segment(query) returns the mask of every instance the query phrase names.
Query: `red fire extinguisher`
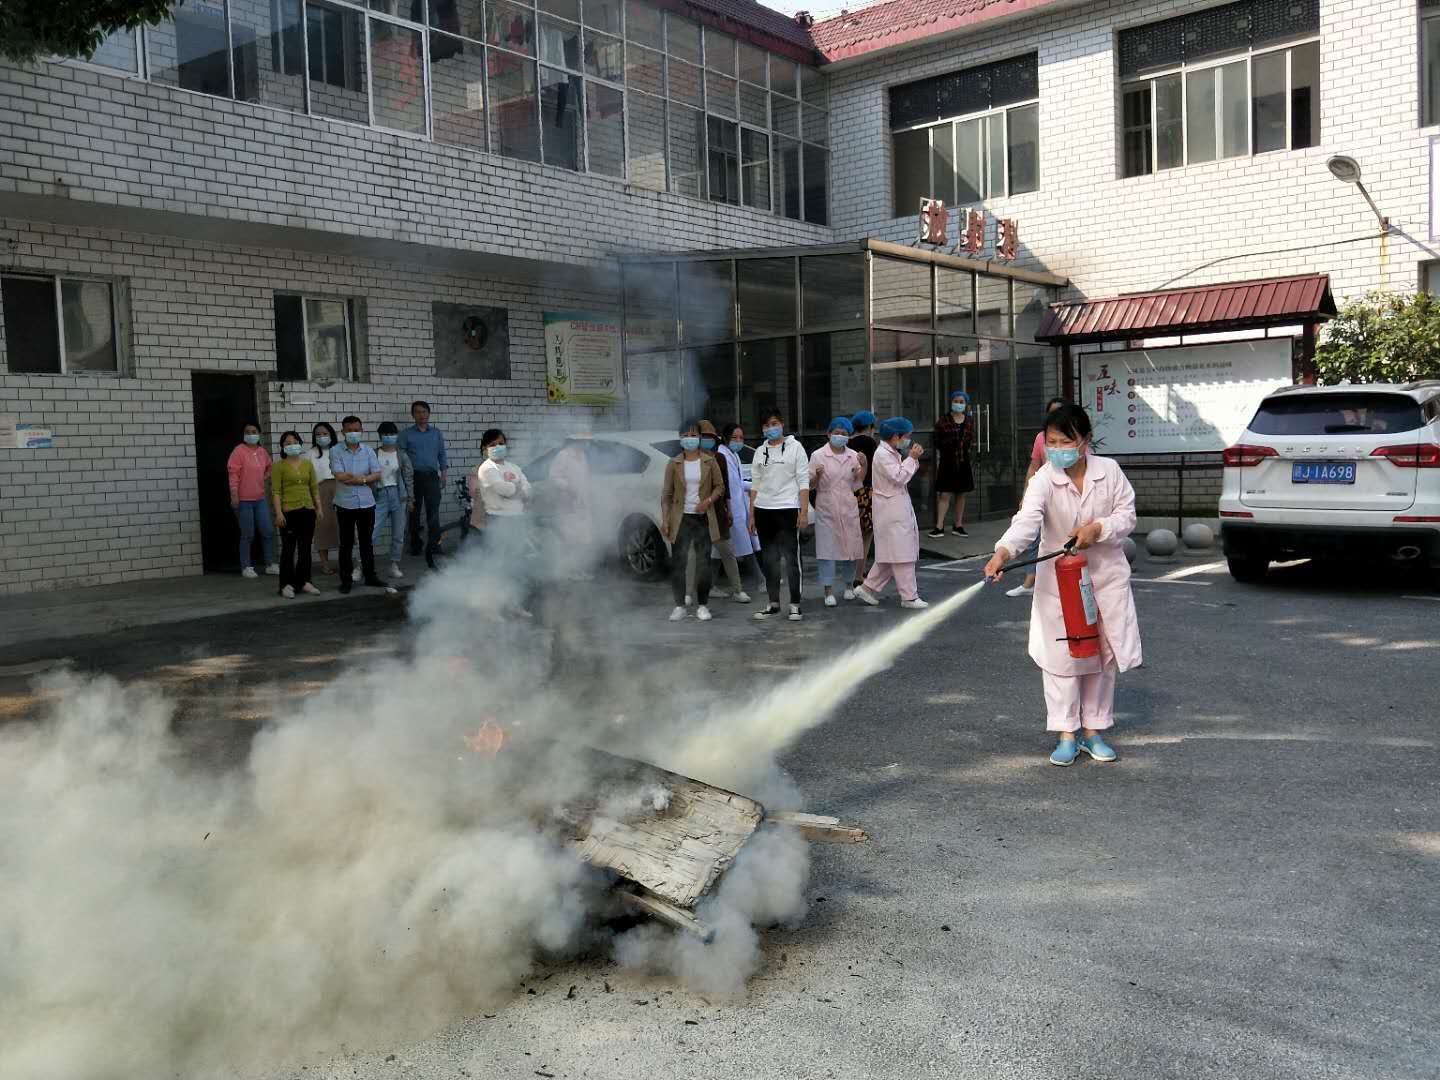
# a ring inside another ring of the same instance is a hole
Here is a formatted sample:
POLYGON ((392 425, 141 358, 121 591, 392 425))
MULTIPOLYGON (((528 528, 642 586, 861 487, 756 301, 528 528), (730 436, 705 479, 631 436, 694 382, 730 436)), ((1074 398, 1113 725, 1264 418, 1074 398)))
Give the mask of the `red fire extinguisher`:
POLYGON ((1055 568, 1066 636, 1070 654, 1073 658, 1089 658, 1097 656, 1100 650, 1098 609, 1085 555, 1079 552, 1067 552, 1056 560, 1055 568))

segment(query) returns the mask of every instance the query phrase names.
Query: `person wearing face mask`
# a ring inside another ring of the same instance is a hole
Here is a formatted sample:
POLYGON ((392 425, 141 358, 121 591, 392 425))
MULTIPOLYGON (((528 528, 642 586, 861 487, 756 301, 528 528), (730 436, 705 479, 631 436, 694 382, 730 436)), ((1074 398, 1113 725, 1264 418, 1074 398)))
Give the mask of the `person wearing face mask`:
MULTIPOLYGON (((752 599, 743 588, 744 578, 753 572, 750 568, 759 549, 759 541, 751 530, 750 485, 744 478, 740 453, 745 448, 744 429, 734 422, 722 425, 717 450, 717 461, 722 467, 725 473, 730 522, 729 533, 730 550, 735 561, 737 578, 741 587, 733 591, 732 599, 737 603, 748 604, 752 599), (742 562, 748 568, 741 570, 742 562)), ((702 450, 705 443, 702 432, 702 450)))
POLYGON ((311 582, 311 549, 320 497, 314 466, 297 431, 286 431, 281 438, 281 458, 271 472, 271 489, 275 521, 281 533, 282 545, 279 579, 281 596, 293 600, 297 590, 311 595, 320 592, 311 582))
POLYGON ((588 428, 577 428, 568 437, 566 443, 553 459, 548 478, 554 493, 554 508, 558 515, 564 542, 558 553, 560 558, 568 562, 567 573, 582 577, 588 577, 595 538, 591 505, 592 477, 589 453, 592 446, 592 435, 588 428))
POLYGON ((964 390, 951 391, 949 412, 937 419, 934 430, 934 450, 937 463, 935 485, 937 502, 935 527, 928 534, 932 539, 945 536, 945 521, 952 499, 955 504, 954 535, 963 537, 968 535, 962 523, 968 494, 975 488, 971 460, 974 438, 974 424, 970 416, 970 400, 964 390))
POLYGON ((801 621, 801 572, 799 550, 799 530, 807 527, 809 510, 809 459, 799 441, 785 433, 783 418, 776 409, 762 415, 762 430, 765 440, 757 449, 752 460, 751 527, 759 542, 768 598, 767 608, 754 614, 756 619, 767 619, 780 614, 780 590, 782 575, 789 585, 789 621, 801 621))
POLYGON ((708 551, 722 536, 717 505, 724 501, 725 493, 720 467, 715 457, 702 452, 698 421, 688 421, 679 429, 680 451, 667 465, 663 481, 660 511, 662 533, 671 546, 672 589, 675 605, 670 615, 670 621, 682 621, 687 613, 687 576, 692 563, 694 567, 696 618, 706 622, 712 617, 708 607, 711 579, 708 551))
POLYGON ((823 588, 825 607, 837 607, 834 589, 837 572, 842 576, 845 600, 852 600, 856 596, 851 584, 855 561, 864 558, 864 545, 855 491, 863 482, 866 471, 865 458, 848 445, 854 430, 852 422, 841 415, 830 421, 826 444, 811 454, 809 469, 810 490, 815 494, 815 537, 818 578, 823 588))
POLYGON ((1067 402, 1048 414, 1043 425, 1047 460, 1028 483, 1023 502, 983 572, 993 584, 1001 580, 1002 568, 1039 536, 1042 555, 1058 550, 1070 540, 1086 553, 1093 598, 1099 614, 1100 652, 1096 657, 1077 658, 1070 656, 1054 561, 1039 564, 1029 632, 1029 655, 1041 669, 1047 712, 1047 730, 1058 734, 1058 742, 1049 759, 1052 764, 1068 767, 1082 750, 1097 762, 1113 762, 1117 756, 1101 734, 1112 727, 1116 674, 1141 665, 1142 655, 1128 562, 1121 543, 1136 525, 1135 494, 1131 484, 1114 461, 1091 453, 1091 421, 1083 409, 1067 402))
MULTIPOLYGON (((407 516, 415 510, 415 475, 410 455, 398 445, 399 437, 398 426, 388 420, 378 426, 380 444, 376 452, 381 474, 380 480, 375 484, 376 514, 371 540, 372 548, 380 552, 381 535, 387 520, 391 528, 390 561, 390 578, 398 580, 404 577, 399 561, 404 552, 407 516)), ((433 569, 434 563, 431 557, 429 564, 433 569)))
POLYGON ((272 469, 272 460, 269 451, 259 445, 261 436, 258 424, 251 422, 244 426, 242 440, 232 451, 227 462, 227 469, 231 506, 237 516, 240 530, 239 552, 242 577, 253 579, 259 577, 253 565, 253 544, 256 533, 260 535, 267 575, 279 575, 280 567, 274 560, 274 536, 269 504, 266 497, 266 485, 272 469))
MULTIPOLYGON (((719 432, 709 420, 698 421, 701 453, 715 459, 724 487, 723 497, 715 506, 721 532, 720 540, 715 543, 708 558, 719 560, 729 586, 728 590, 712 589, 712 596, 728 597, 739 603, 748 603, 750 598, 744 590, 737 557, 731 535, 734 525, 732 508, 731 479, 729 468, 723 454, 729 452, 721 447, 719 432)), ((687 595, 693 596, 695 568, 693 563, 687 578, 687 595)), ((715 575, 712 565, 712 582, 715 575)))
POLYGON ((872 470, 875 562, 864 582, 855 592, 858 599, 871 606, 880 604, 880 596, 893 577, 900 595, 902 608, 921 609, 930 606, 918 594, 916 571, 919 554, 919 531, 907 485, 918 470, 923 447, 912 439, 913 423, 904 417, 892 417, 879 425, 880 444, 876 453, 872 470))
POLYGON ((531 486, 522 469, 509 458, 508 436, 500 429, 488 429, 482 436, 482 449, 486 457, 478 470, 479 491, 485 507, 485 535, 487 547, 493 557, 499 558, 513 577, 524 577, 522 570, 530 554, 527 516, 527 504, 531 497, 531 486))
POLYGON ((853 414, 852 421, 855 433, 849 441, 849 447, 862 455, 867 463, 864 480, 856 492, 856 499, 859 510, 863 544, 863 555, 855 564, 851 591, 859 587, 863 582, 873 543, 872 482, 873 459, 879 444, 875 436, 877 417, 866 409, 853 414))
POLYGON ((338 538, 340 579, 339 592, 349 594, 355 579, 352 554, 358 538, 361 559, 362 581, 368 586, 396 592, 376 575, 372 542, 376 501, 371 486, 382 478, 378 457, 372 448, 363 444, 362 422, 358 416, 348 415, 342 421, 342 444, 331 449, 330 464, 337 483, 335 510, 338 520, 338 538))
POLYGON ((306 456, 314 469, 319 487, 319 501, 317 507, 317 517, 313 544, 319 556, 322 574, 332 575, 336 572, 329 559, 329 552, 338 546, 338 533, 333 507, 336 485, 329 461, 330 448, 337 443, 336 431, 329 423, 321 421, 313 426, 312 433, 312 446, 306 456))
MULTIPOLYGON (((1047 461, 1044 442, 1045 434, 1043 429, 1035 436, 1024 482, 1027 487, 1031 479, 1047 461)), ((1022 584, 1006 591, 1006 597, 1018 598, 1033 595, 1036 578, 1035 572, 1027 571, 1022 584)), ((1059 406, 1068 403, 1064 397, 1055 397, 1048 401, 1044 410, 1047 415, 1059 406)), ((1023 558, 1029 558, 1039 554, 1035 544, 1021 554, 1023 558)))

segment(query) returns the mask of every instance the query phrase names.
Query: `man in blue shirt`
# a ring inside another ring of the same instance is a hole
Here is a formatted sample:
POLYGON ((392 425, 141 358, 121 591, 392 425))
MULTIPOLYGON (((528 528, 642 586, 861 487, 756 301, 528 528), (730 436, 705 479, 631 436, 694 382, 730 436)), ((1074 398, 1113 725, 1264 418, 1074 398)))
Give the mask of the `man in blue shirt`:
POLYGON ((431 410, 428 402, 419 399, 413 403, 410 411, 415 424, 400 435, 399 448, 410 456, 414 473, 413 509, 409 522, 409 545, 412 556, 422 553, 419 526, 422 509, 425 517, 427 536, 424 550, 428 566, 435 567, 434 556, 440 553, 440 508, 448 467, 448 458, 443 434, 429 423, 431 410))
POLYGON ((376 573, 373 554, 373 536, 376 500, 370 486, 382 478, 380 462, 374 449, 362 443, 362 423, 357 416, 349 415, 342 422, 342 444, 330 449, 330 464, 336 483, 333 506, 339 532, 339 553, 340 593, 350 593, 354 579, 352 549, 358 538, 363 579, 365 585, 396 591, 380 580, 376 573))

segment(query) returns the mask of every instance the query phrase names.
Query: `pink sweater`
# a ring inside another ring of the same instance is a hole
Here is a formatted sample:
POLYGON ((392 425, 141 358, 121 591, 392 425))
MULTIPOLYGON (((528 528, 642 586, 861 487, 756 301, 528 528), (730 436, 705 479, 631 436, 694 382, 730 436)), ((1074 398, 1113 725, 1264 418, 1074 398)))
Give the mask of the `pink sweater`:
POLYGON ((271 471, 272 460, 268 450, 259 446, 251 447, 242 443, 236 446, 228 460, 229 491, 232 501, 248 502, 264 500, 266 496, 265 483, 271 471))

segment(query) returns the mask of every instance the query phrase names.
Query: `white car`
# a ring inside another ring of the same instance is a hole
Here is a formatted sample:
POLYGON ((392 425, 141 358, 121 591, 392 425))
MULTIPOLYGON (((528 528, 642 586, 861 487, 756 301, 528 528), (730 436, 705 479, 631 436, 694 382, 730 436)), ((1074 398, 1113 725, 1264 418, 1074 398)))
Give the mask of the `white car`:
MULTIPOLYGON (((679 438, 673 431, 596 432, 589 444, 589 456, 593 486, 592 507, 599 538, 612 537, 623 566, 637 578, 650 579, 663 575, 669 560, 669 546, 661 536, 659 514, 666 464, 680 451, 679 438)), ((541 454, 524 467, 527 477, 535 487, 535 513, 543 522, 563 531, 564 523, 554 518, 546 491, 550 464, 562 446, 557 446, 541 454)), ((746 446, 741 453, 742 471, 748 481, 753 448, 746 446)))
POLYGON ((1387 558, 1399 562, 1423 562, 1435 583, 1440 586, 1440 380, 1413 383, 1286 387, 1265 397, 1238 443, 1224 451, 1223 487, 1219 505, 1222 543, 1231 575, 1238 581, 1261 581, 1271 561, 1343 554, 1387 558))

